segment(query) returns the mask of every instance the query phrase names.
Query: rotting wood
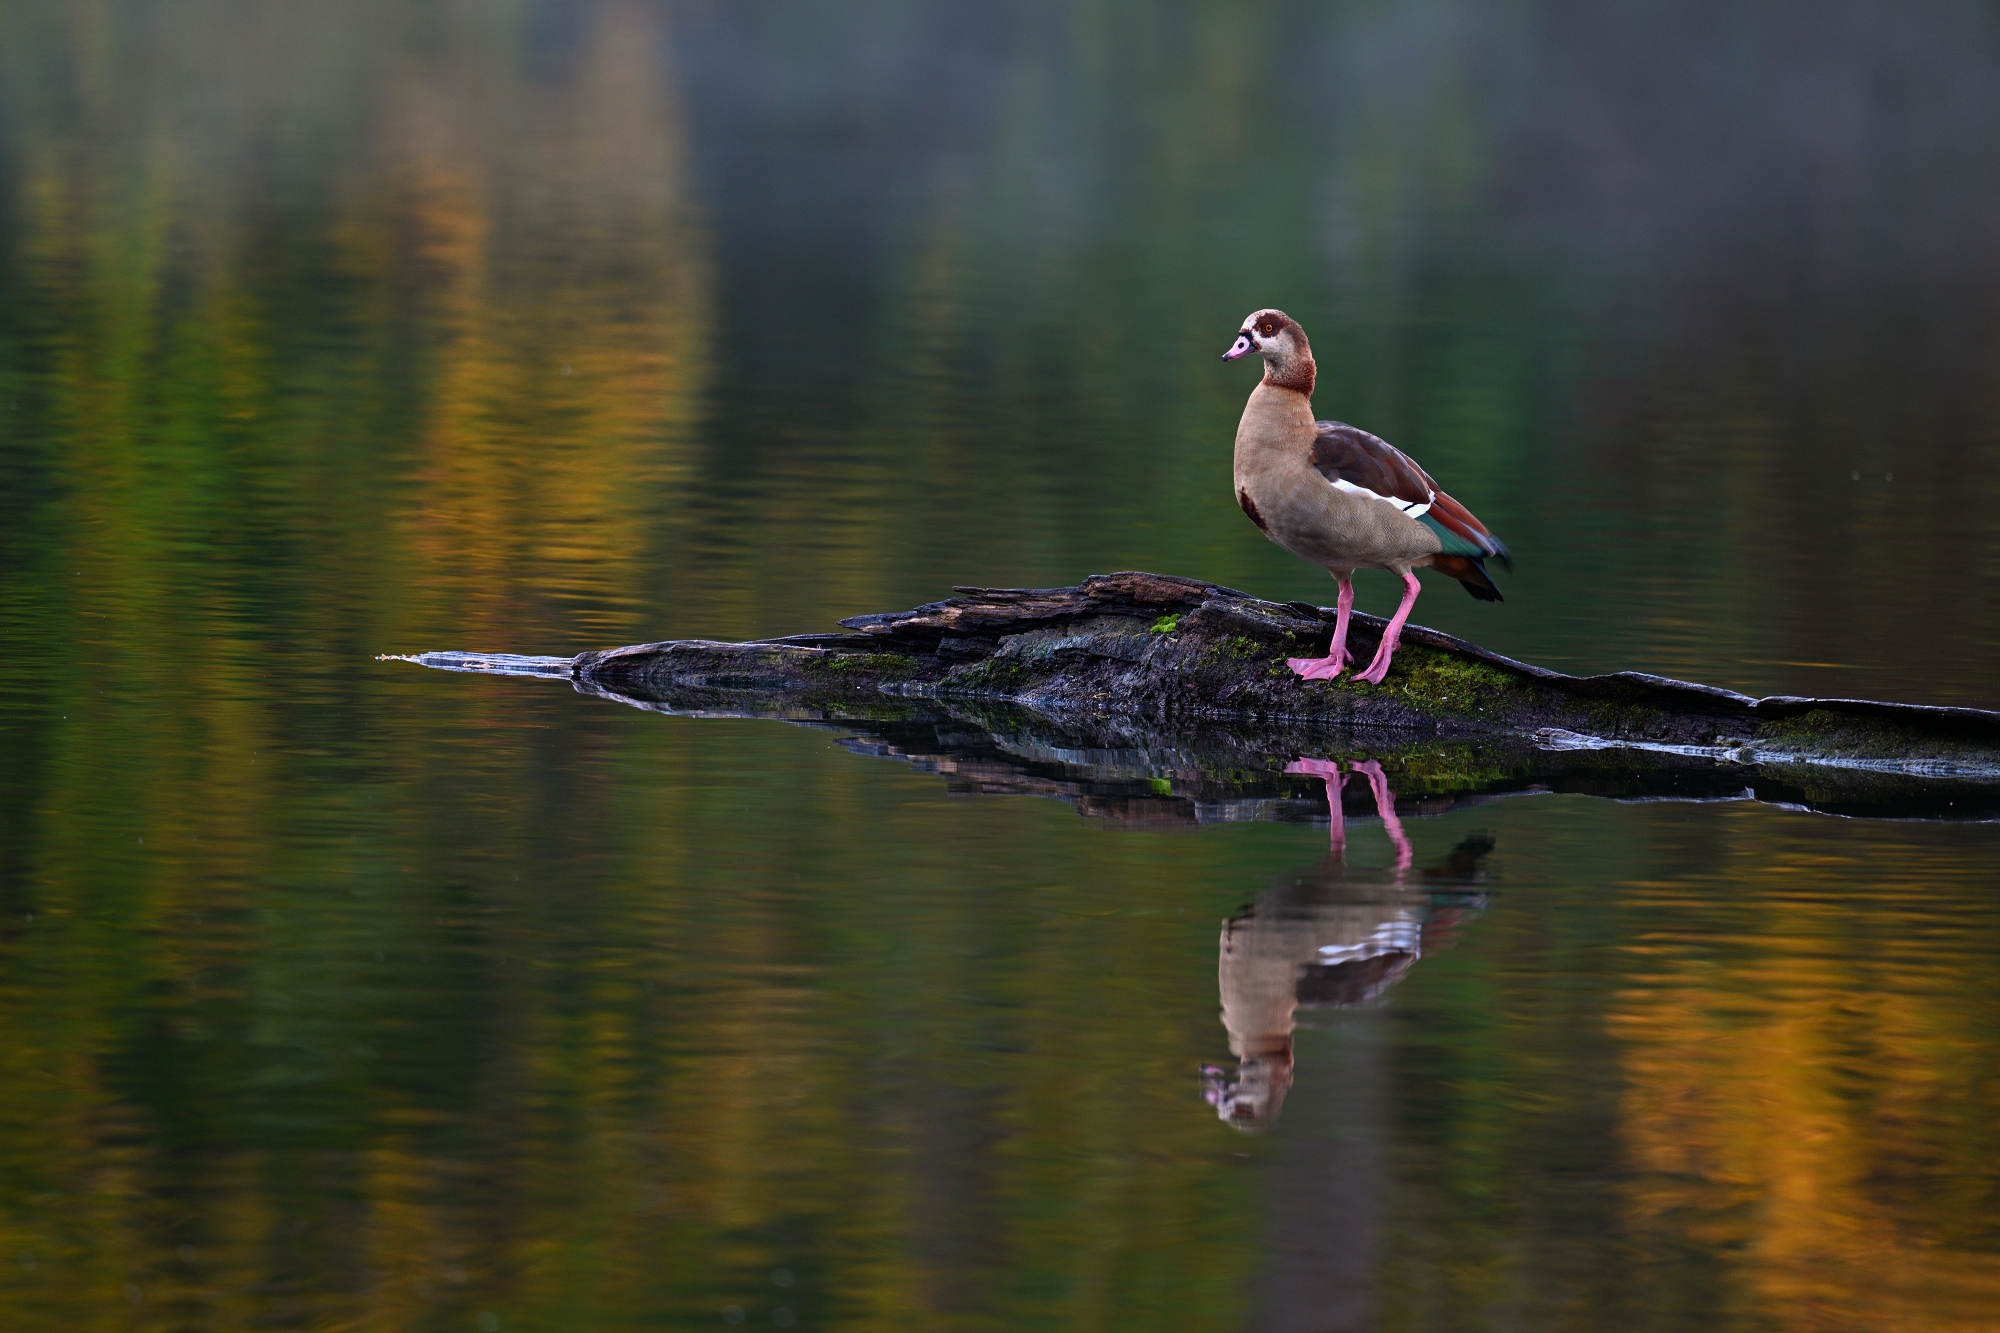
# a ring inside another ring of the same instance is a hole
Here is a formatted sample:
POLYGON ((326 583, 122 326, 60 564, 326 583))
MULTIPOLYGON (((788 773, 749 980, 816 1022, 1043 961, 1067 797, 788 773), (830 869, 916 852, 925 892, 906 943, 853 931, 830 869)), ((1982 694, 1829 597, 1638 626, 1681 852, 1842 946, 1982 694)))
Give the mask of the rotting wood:
MULTIPOLYGON (((451 669, 566 677, 583 687, 625 698, 678 699, 681 711, 812 713, 830 706, 924 700, 1002 703, 1054 718, 1115 714, 1157 727, 1222 722, 1313 734, 1365 732, 1380 739, 1516 737, 1555 753, 1617 748, 1741 765, 1824 765, 1914 778, 2000 781, 2000 712, 1779 695, 1758 700, 1732 691, 1636 672, 1579 678, 1510 659, 1439 631, 1409 625, 1390 677, 1379 687, 1350 680, 1300 682, 1284 659, 1325 653, 1333 610, 1301 602, 1275 604, 1205 581, 1128 571, 1053 589, 956 588, 957 596, 902 612, 862 615, 839 622, 849 633, 805 634, 745 643, 678 640, 586 652, 570 659, 463 653, 420 653, 405 660, 451 669)), ((1384 620, 1356 612, 1349 643, 1363 661, 1378 642, 1384 620)))

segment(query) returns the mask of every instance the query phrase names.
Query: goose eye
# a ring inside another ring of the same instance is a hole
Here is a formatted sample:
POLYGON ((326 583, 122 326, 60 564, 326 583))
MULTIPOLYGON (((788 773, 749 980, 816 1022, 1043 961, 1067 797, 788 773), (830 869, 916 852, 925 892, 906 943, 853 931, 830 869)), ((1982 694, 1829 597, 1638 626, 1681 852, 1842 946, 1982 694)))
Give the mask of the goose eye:
POLYGON ((1277 331, 1277 326, 1273 323, 1267 321, 1259 326, 1260 333, 1267 337, 1275 335, 1277 331))

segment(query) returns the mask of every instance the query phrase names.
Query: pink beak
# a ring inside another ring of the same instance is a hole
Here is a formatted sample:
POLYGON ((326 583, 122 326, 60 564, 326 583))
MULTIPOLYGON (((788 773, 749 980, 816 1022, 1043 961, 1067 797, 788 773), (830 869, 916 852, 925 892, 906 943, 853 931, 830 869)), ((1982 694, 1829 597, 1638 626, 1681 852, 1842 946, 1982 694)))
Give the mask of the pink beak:
POLYGON ((1245 330, 1240 332, 1232 346, 1222 357, 1225 362, 1237 359, 1251 351, 1258 349, 1249 332, 1245 330))

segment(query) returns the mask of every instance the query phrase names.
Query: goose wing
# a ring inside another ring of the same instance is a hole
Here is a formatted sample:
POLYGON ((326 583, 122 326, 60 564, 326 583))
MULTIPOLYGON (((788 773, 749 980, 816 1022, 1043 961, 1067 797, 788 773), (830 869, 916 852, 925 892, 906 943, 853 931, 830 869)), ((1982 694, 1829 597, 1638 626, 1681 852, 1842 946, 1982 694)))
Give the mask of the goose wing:
POLYGON ((1333 487, 1390 503, 1439 534, 1445 555, 1476 559, 1495 558, 1511 569, 1509 551, 1468 509, 1438 488, 1426 472, 1404 453, 1374 435, 1341 422, 1316 422, 1317 432, 1311 448, 1311 464, 1333 487))

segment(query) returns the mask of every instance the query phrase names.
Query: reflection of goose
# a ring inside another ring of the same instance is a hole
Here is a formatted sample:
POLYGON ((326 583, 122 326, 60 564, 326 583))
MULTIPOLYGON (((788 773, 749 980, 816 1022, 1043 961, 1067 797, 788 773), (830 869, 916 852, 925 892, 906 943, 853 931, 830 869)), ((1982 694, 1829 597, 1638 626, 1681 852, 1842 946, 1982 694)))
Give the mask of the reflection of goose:
POLYGON ((1394 808, 1394 795, 1378 762, 1354 762, 1350 770, 1367 778, 1376 807, 1397 853, 1389 870, 1350 869, 1344 865, 1345 834, 1341 797, 1347 775, 1338 762, 1301 758, 1286 771, 1324 777, 1332 821, 1329 852, 1319 863, 1279 878, 1251 907, 1222 925, 1218 971, 1223 1023, 1239 1067, 1233 1080, 1219 1067, 1205 1067, 1206 1096, 1225 1122, 1242 1129, 1260 1129, 1274 1122, 1292 1080, 1292 1039, 1296 1009, 1347 1007, 1369 1003, 1393 985, 1462 918, 1492 839, 1477 834, 1462 841, 1442 865, 1422 871, 1419 884, 1406 884, 1414 853, 1394 808))

